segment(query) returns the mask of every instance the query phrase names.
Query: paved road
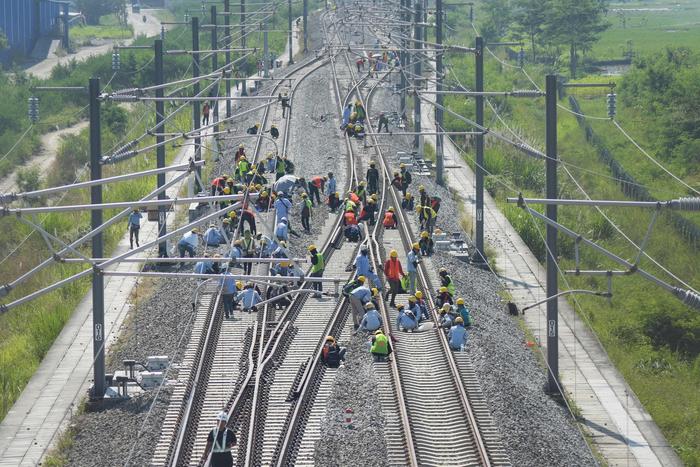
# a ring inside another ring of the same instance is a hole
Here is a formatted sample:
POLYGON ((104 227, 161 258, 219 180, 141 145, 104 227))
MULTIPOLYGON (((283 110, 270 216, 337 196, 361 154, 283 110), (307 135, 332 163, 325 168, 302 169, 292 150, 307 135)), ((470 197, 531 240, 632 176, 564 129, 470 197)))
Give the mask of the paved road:
MULTIPOLYGON (((94 56, 110 53, 115 43, 121 41, 116 39, 107 41, 103 44, 98 46, 86 47, 79 49, 77 53, 67 55, 62 57, 52 56, 28 68, 27 72, 39 78, 45 79, 50 77, 51 71, 57 64, 64 64, 69 62, 74 59, 78 61, 82 61, 94 56)), ((128 18, 128 22, 134 27, 134 37, 141 35, 149 37, 158 35, 160 32, 160 20, 153 14, 158 10, 152 10, 142 9, 140 13, 135 14, 130 12, 128 18), (144 24, 142 18, 145 14, 147 20, 144 24)), ((128 44, 133 43, 133 39, 128 39, 123 43, 128 44)))

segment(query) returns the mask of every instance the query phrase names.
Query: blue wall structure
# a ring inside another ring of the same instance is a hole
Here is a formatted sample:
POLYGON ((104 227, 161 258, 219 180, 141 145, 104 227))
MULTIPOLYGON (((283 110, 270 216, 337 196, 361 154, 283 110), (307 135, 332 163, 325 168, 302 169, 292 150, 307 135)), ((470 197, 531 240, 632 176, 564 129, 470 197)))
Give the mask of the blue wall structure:
POLYGON ((0 60, 5 62, 14 56, 26 56, 30 54, 38 38, 43 35, 53 35, 58 29, 64 2, 52 0, 0 0, 0 28, 8 38, 9 48, 0 52, 0 60))

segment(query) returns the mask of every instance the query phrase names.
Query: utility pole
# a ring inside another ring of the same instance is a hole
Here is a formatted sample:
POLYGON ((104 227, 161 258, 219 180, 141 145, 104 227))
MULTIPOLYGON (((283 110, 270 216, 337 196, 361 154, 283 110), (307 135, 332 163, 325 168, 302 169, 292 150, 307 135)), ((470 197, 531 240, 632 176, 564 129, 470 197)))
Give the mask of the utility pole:
MULTIPOLYGON (((475 238, 477 252, 475 256, 474 261, 478 263, 486 262, 486 255, 484 245, 484 135, 481 133, 476 136, 476 172, 475 176, 476 180, 476 227, 475 238)), ((475 68, 476 72, 475 81, 475 90, 478 94, 484 91, 484 78, 483 61, 484 43, 482 37, 476 37, 475 48, 475 68)), ((478 128, 483 128, 484 120, 484 98, 482 94, 475 97, 475 115, 478 128)))
MULTIPOLYGON (((156 126, 155 132, 157 133, 156 140, 157 146, 156 150, 157 168, 164 168, 166 165, 166 152, 163 135, 165 128, 164 124, 165 102, 160 100, 156 100, 156 126)), ((164 84, 163 54, 163 40, 159 39, 154 41, 155 84, 160 85, 164 84)), ((162 205, 158 207, 158 237, 162 237, 167 233, 166 216, 166 207, 162 205)), ((167 243, 164 241, 158 244, 159 257, 164 258, 168 256, 167 251, 167 243)), ((165 173, 159 173, 157 176, 157 187, 160 188, 165 184, 165 173)), ((154 92, 157 98, 164 98, 164 89, 160 87, 154 92)), ((162 200, 166 199, 166 195, 164 191, 158 193, 158 199, 162 200)))
POLYGON ((307 31, 308 13, 308 0, 303 0, 303 52, 307 54, 307 47, 308 35, 307 31))
MULTIPOLYGON (((230 0, 224 0, 224 7, 225 11, 224 22, 225 27, 224 32, 227 44, 232 44, 231 38, 230 15, 230 0)), ((231 51, 232 45, 226 45, 225 59, 227 68, 227 73, 231 76, 233 75, 233 71, 230 67, 231 61, 231 51)), ((232 104, 230 99, 227 99, 226 102, 226 119, 230 118, 232 115, 232 104)), ((227 79, 225 83, 226 95, 229 98, 231 97, 231 80, 227 79)))
MULTIPOLYGON (((241 16, 240 14, 241 45, 241 49, 246 49, 246 15, 245 0, 241 0, 240 7, 241 16)), ((242 81, 241 96, 248 96, 247 89, 247 67, 244 61, 242 65, 244 72, 242 77, 242 81)))
MULTIPOLYGON (((548 377, 548 393, 553 394, 559 394, 558 380, 559 376, 558 369, 558 300, 554 296, 558 294, 557 243, 557 228, 548 223, 546 227, 547 258, 546 263, 546 292, 548 300, 546 305, 547 325, 547 358, 549 370, 548 377)), ((557 182, 557 165, 558 161, 557 148, 557 75, 546 75, 546 199, 558 199, 557 182)), ((557 222, 557 204, 547 204, 546 209, 546 217, 552 221, 557 222)))
POLYGON ((263 78, 269 78, 270 56, 269 52, 268 33, 268 29, 266 24, 260 25, 264 28, 263 37, 263 50, 264 48, 263 57, 264 62, 263 67, 263 78))
POLYGON ((63 31, 62 38, 63 46, 66 52, 70 53, 70 47, 69 32, 70 28, 69 17, 69 5, 67 2, 62 4, 62 9, 63 31))
POLYGON ((291 0, 288 0, 288 33, 289 55, 289 65, 293 64, 293 57, 292 36, 293 36, 292 31, 292 4, 291 0))
MULTIPOLYGON (((193 78, 198 78, 200 74, 199 35, 199 17, 192 17, 191 22, 192 29, 193 69, 193 78)), ((201 160, 201 135, 199 134, 200 124, 200 101, 194 98, 193 103, 193 128, 197 135, 194 141, 195 161, 201 160)), ((195 193, 199 193, 203 188, 200 184, 201 169, 198 165, 196 169, 195 185, 195 193)), ((201 90, 199 81, 194 81, 193 88, 194 95, 198 95, 201 90)))
MULTIPOLYGON (((406 88, 407 84, 405 74, 402 70, 400 73, 400 107, 399 105, 400 113, 400 118, 404 114, 406 105, 406 88)), ((407 44, 406 38, 407 34, 405 25, 402 28, 402 34, 404 37, 401 41, 402 45, 402 49, 399 53, 399 59, 401 68, 405 70, 407 53, 405 51, 407 44)), ((409 0, 401 0, 400 5, 401 7, 400 18, 403 23, 408 21, 406 10, 409 0)))
MULTIPOLYGON (((95 268, 92 274, 92 303, 93 325, 93 373, 94 385, 91 397, 94 401, 103 399, 105 392, 105 347, 104 304, 104 277, 102 271, 95 268)), ((98 180, 102 178, 101 154, 100 89, 100 78, 90 78, 89 82, 90 148, 90 168, 91 180, 98 180)), ((92 240, 92 256, 99 258, 103 257, 103 238, 102 233, 97 233, 92 240)), ((91 210, 91 227, 94 231, 103 224, 103 214, 101 209, 91 210)), ((102 184, 96 184, 91 187, 91 204, 102 204, 102 184)))
POLYGON ((442 49, 443 35, 443 11, 442 0, 436 0, 436 41, 437 45, 436 62, 436 106, 435 110, 436 128, 436 182, 440 185, 444 185, 444 142, 442 133, 443 123, 443 107, 444 97, 442 93, 443 73, 443 53, 442 49))
MULTIPOLYGON (((416 133, 414 140, 414 145, 421 157, 423 153, 423 139, 421 135, 421 101, 417 91, 414 95, 414 130, 416 133)), ((422 0, 418 0, 415 5, 416 10, 415 13, 414 38, 414 47, 419 53, 422 48, 422 41, 421 26, 419 25, 422 21, 422 0)), ((414 63, 414 87, 418 90, 421 88, 422 82, 421 56, 417 52, 414 63)))
MULTIPOLYGON (((211 21, 212 28, 211 31, 211 50, 218 50, 217 9, 215 5, 212 5, 210 9, 211 21)), ((218 101, 214 101, 210 107, 213 107, 213 119, 214 125, 213 129, 214 133, 218 133, 219 129, 218 121, 219 119, 219 105, 218 101)), ((213 52, 211 58, 212 73, 218 69, 218 52, 213 52)), ((218 84, 212 88, 210 95, 212 96, 218 96, 220 88, 220 84, 218 84)))

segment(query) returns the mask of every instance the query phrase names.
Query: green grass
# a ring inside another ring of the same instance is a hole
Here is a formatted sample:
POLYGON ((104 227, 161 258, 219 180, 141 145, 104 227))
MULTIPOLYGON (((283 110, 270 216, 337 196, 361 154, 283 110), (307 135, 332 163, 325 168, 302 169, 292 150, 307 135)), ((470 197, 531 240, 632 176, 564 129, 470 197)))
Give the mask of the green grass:
POLYGON ((593 47, 592 55, 598 60, 622 59, 630 48, 636 54, 645 54, 660 51, 667 47, 696 47, 700 42, 700 3, 695 0, 676 0, 672 1, 656 0, 649 1, 636 1, 624 3, 614 2, 609 5, 608 20, 612 26, 603 34, 600 41, 593 47), (668 9, 660 11, 628 11, 635 9, 668 9), (626 23, 624 28, 622 20, 623 16, 621 10, 625 10, 624 15, 626 23))
POLYGON ((120 24, 114 13, 100 18, 100 25, 93 26, 91 25, 83 25, 77 24, 71 27, 70 32, 71 40, 79 44, 85 43, 95 39, 130 39, 133 35, 133 29, 131 25, 125 25, 120 24))

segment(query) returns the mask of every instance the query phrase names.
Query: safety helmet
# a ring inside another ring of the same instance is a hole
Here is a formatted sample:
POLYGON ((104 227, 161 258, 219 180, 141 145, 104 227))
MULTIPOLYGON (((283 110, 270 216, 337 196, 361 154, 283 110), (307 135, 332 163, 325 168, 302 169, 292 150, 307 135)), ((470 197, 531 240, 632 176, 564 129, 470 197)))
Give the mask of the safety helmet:
POLYGON ((415 315, 410 309, 405 312, 407 314, 405 315, 411 316, 415 316, 415 315))
POLYGON ((285 194, 281 191, 278 191, 277 194, 278 197, 283 197, 284 195, 285 194))
POLYGON ((198 228, 194 228, 190 231, 193 233, 198 234, 200 232, 198 228))
POLYGON ((377 202, 373 199, 371 198, 367 200, 367 204, 374 204, 377 202))
POLYGON ((439 290, 440 293, 444 293, 448 292, 448 290, 446 286, 441 286, 439 290))
POLYGON ((245 155, 241 155, 239 161, 247 160, 246 156, 245 155))
POLYGON ((286 248, 286 246, 287 246, 285 241, 283 240, 279 242, 279 246, 284 247, 282 248, 286 248))
POLYGON ((405 308, 406 307, 402 304, 398 304, 400 305, 397 305, 397 309, 400 310, 405 308))
POLYGON ((222 411, 218 413, 217 418, 216 416, 217 421, 222 421, 227 422, 228 420, 228 414, 224 411, 222 411))
POLYGON ((367 245, 365 244, 364 244, 360 247, 360 251, 368 251, 369 249, 367 245))
POLYGON ((400 175, 399 172, 394 172, 393 174, 395 177, 400 175))
POLYGON ((464 299, 462 298, 458 298, 456 302, 457 305, 464 305, 465 303, 464 299))
POLYGON ((457 324, 463 324, 464 322, 463 318, 461 316, 456 318, 455 318, 454 322, 457 324))
POLYGON ((231 193, 231 188, 227 186, 223 189, 223 193, 226 195, 230 195, 231 193))
POLYGON ((370 198, 375 201, 377 201, 378 198, 376 193, 374 194, 372 194, 370 198))
POLYGON ((412 194, 409 192, 407 192, 404 198, 408 200, 412 199, 412 194))
POLYGON ((302 198, 306 198, 308 197, 307 193, 302 193, 301 196, 302 198))
POLYGON ((257 128, 258 128, 262 125, 260 123, 256 123, 255 126, 257 128))
POLYGON ((440 268, 439 269, 439 274, 447 273, 447 272, 446 268, 442 267, 440 268))
POLYGON ((268 196, 268 192, 266 191, 264 191, 261 193, 261 197, 266 197, 268 196))
POLYGON ((338 198, 340 197, 339 191, 338 193, 336 190, 335 195, 335 197, 338 198))
POLYGON ((397 250, 391 250, 390 253, 390 257, 392 258, 396 258, 398 257, 398 253, 397 250))
POLYGON ((236 281, 236 287, 239 291, 240 290, 243 288, 243 282, 239 280, 240 281, 236 281))
POLYGON ((413 242, 412 247, 415 250, 419 250, 420 248, 420 247, 419 243, 414 243, 413 242))
POLYGON ((274 124, 271 124, 271 128, 276 128, 278 127, 274 124))
POLYGON ((229 218, 225 218, 223 221, 224 224, 230 224, 231 220, 229 218))
POLYGON ((410 295, 412 296, 409 296, 408 300, 410 301, 408 302, 416 302, 416 297, 414 295, 410 295))
POLYGON ((333 336, 329 335, 330 336, 327 336, 325 340, 329 342, 335 342, 335 340, 333 336))
POLYGON ((394 212, 394 207, 392 206, 388 208, 388 212, 394 212))
POLYGON ((288 262, 286 261, 282 261, 279 263, 281 267, 288 267, 288 262))
POLYGON ((374 162, 376 161, 370 161, 369 166, 373 168, 374 168, 376 163, 374 162))
POLYGON ((317 249, 315 245, 313 244, 308 247, 308 251, 312 251, 317 249))
POLYGON ((425 191, 425 187, 423 185, 419 185, 418 190, 419 188, 420 193, 421 192, 425 191))
POLYGON ((417 299, 421 299, 423 298, 423 294, 422 291, 417 291, 416 290, 415 295, 417 299))
POLYGON ((424 238, 429 238, 429 233, 427 231, 423 231, 422 233, 421 231, 421 237, 424 238))
POLYGON ((360 181, 359 184, 360 187, 364 187, 366 184, 366 182, 364 181, 360 181))
POLYGON ((244 144, 239 144, 239 148, 244 148, 244 144))
POLYGON ((223 174, 222 177, 225 180, 231 177, 227 174, 223 174))
POLYGON ((406 165, 403 163, 400 164, 400 169, 402 169, 406 168, 406 165))
POLYGON ((288 221, 289 220, 285 217, 282 217, 280 221, 280 222, 287 223, 288 221))
POLYGON ((253 169, 251 169, 248 173, 248 175, 255 175, 256 173, 257 172, 253 169))
POLYGON ((375 335, 382 334, 383 334, 383 333, 382 329, 378 329, 375 331, 375 335))
POLYGON ((441 315, 446 313, 448 311, 444 308, 440 308, 439 310, 439 314, 441 314, 441 315))
POLYGON ((357 279, 360 283, 364 284, 366 280, 365 276, 363 275, 359 275, 357 279))
POLYGON ((376 288, 372 288, 371 291, 373 296, 376 296, 378 293, 379 292, 377 288, 375 287, 376 288))
POLYGON ((358 131, 362 129, 363 128, 361 124, 357 123, 359 124, 356 124, 354 128, 356 132, 357 131, 358 131))
POLYGON ((364 309, 369 310, 374 309, 374 304, 371 302, 369 302, 364 305, 364 309))
POLYGON ((234 246, 240 246, 242 243, 243 242, 239 239, 238 239, 234 241, 234 246))

